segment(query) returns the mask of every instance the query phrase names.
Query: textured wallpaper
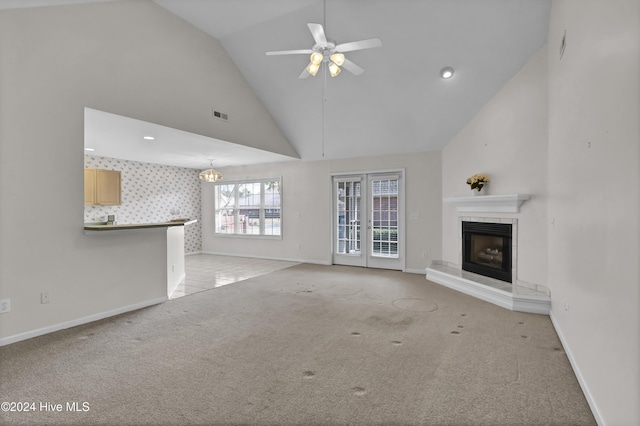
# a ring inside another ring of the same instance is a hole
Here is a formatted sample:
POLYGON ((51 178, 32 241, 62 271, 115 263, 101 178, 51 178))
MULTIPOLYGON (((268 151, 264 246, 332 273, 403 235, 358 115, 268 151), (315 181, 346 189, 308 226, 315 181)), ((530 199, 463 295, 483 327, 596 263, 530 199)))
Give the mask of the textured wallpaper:
POLYGON ((197 219, 197 223, 185 226, 185 253, 197 252, 201 251, 201 202, 200 181, 198 177, 200 170, 161 165, 85 155, 85 168, 94 168, 121 171, 121 198, 122 204, 118 206, 84 206, 84 221, 106 221, 107 215, 114 214, 118 224, 128 224, 162 222, 172 219, 182 218, 197 219))

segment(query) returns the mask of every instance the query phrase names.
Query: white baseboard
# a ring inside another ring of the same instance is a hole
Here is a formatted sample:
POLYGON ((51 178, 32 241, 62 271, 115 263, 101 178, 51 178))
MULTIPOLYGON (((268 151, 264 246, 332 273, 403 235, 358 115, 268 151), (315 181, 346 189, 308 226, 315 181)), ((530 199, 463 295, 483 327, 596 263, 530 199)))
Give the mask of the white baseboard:
POLYGON ((169 300, 167 296, 150 300, 91 315, 62 323, 49 326, 23 333, 3 338, 0 339, 0 346, 3 346, 36 337, 46 334, 84 324, 143 308, 165 302, 169 300))
POLYGON ((170 299, 177 288, 186 278, 186 273, 182 273, 180 277, 176 282, 172 284, 171 288, 168 292, 168 298, 170 299))
POLYGON ((408 273, 418 274, 423 275, 425 274, 425 270, 424 268, 422 269, 404 269, 403 272, 408 273))
POLYGON ((226 256, 235 257, 242 257, 249 258, 266 260, 283 261, 314 264, 325 265, 331 265, 331 261, 323 261, 303 259, 288 258, 265 256, 260 256, 239 254, 235 254, 220 252, 203 251, 196 253, 189 253, 192 254, 206 254, 226 256))
POLYGON ((586 399, 594 417, 598 425, 602 426, 607 425, 601 414, 584 378, 578 365, 577 365, 576 361, 557 321, 552 310, 549 315, 553 326, 560 340, 572 368, 586 399))

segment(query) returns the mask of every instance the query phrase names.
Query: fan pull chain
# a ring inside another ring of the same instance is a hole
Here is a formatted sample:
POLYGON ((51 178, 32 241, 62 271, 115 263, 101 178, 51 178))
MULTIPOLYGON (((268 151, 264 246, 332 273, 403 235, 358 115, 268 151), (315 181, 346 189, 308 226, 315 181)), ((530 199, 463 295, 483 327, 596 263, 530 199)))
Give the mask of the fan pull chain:
POLYGON ((323 67, 323 75, 322 98, 322 108, 321 112, 322 116, 322 158, 326 157, 325 156, 325 114, 326 94, 327 72, 326 67, 323 67))
MULTIPOLYGON (((326 157, 325 156, 325 113, 326 95, 327 73, 327 67, 323 65, 323 75, 322 98, 322 158, 326 157)), ((323 27, 326 33, 326 0, 323 0, 323 27)))

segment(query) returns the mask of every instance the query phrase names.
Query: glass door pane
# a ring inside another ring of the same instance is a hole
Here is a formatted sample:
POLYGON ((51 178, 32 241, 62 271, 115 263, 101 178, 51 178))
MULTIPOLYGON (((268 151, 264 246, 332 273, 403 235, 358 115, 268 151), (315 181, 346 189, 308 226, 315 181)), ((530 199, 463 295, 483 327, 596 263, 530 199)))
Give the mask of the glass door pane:
POLYGON ((337 212, 338 234, 338 253, 345 254, 361 254, 360 221, 361 209, 360 211, 361 199, 360 182, 338 182, 338 207, 337 212))
POLYGON ((372 256, 398 258, 398 179, 375 179, 371 181, 372 192, 371 190, 372 227, 371 231, 372 249, 372 256))
POLYGON ((404 244, 402 240, 403 234, 402 228, 403 206, 401 182, 401 174, 376 174, 368 175, 368 232, 369 240, 367 266, 369 267, 404 270, 403 248, 404 244))
POLYGON ((363 192, 362 184, 360 178, 348 177, 350 178, 334 178, 334 263, 361 266, 365 266, 365 260, 362 254, 363 241, 362 240, 363 235, 361 231, 363 192))

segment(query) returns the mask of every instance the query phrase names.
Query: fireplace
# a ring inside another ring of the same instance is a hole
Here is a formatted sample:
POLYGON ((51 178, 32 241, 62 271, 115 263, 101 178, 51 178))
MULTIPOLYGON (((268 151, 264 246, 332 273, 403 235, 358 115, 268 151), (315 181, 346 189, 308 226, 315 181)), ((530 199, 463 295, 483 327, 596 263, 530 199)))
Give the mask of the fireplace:
POLYGON ((512 224, 462 221, 462 269, 471 272, 512 283, 512 224))

